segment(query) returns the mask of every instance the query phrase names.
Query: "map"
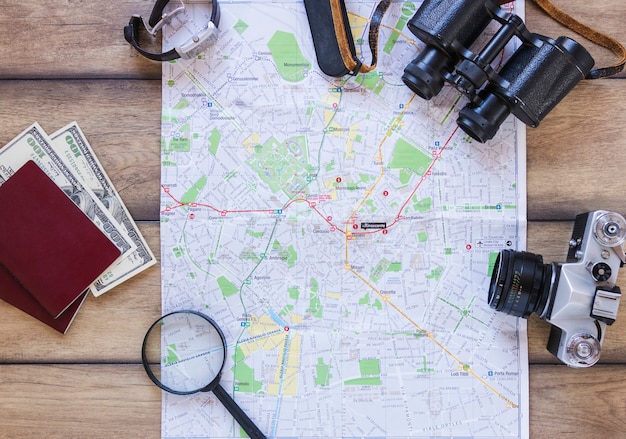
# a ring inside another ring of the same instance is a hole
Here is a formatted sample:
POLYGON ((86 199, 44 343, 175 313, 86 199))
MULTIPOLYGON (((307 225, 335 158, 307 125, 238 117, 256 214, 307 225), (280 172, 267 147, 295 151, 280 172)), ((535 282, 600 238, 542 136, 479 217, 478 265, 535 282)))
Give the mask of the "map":
MULTIPOLYGON (((222 1, 218 41, 195 59, 163 63, 161 226, 163 313, 185 309, 199 310, 216 321, 226 336, 228 357, 220 383, 268 438, 407 438, 448 437, 509 438, 528 437, 528 366, 525 321, 491 310, 486 301, 492 267, 501 248, 523 249, 526 237, 525 126, 510 116, 493 140, 481 145, 456 126, 456 114, 468 101, 450 86, 428 102, 414 95, 401 81, 404 68, 424 46, 405 26, 421 2, 394 0, 381 25, 379 63, 373 72, 340 78, 327 77, 319 70, 303 2, 294 0, 222 1)), ((238 438, 247 436, 212 392, 181 396, 163 393, 162 437, 238 438)), ((210 5, 194 4, 165 27, 164 48, 188 39, 209 20, 210 5)), ((358 53, 369 59, 367 44, 368 21, 377 2, 346 1, 358 53)), ((523 1, 504 6, 523 17, 523 1)))

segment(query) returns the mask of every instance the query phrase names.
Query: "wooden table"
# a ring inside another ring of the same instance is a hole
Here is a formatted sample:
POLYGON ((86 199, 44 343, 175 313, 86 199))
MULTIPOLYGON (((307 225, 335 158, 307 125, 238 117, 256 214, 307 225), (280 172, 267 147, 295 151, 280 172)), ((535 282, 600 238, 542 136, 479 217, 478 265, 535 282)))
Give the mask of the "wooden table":
MULTIPOLYGON (((159 254, 160 123, 161 119, 161 67, 138 56, 123 40, 122 29, 133 13, 149 11, 153 2, 146 0, 104 1, 96 0, 29 0, 18 2, 0 0, 0 146, 5 144, 35 120, 51 132, 76 119, 82 127, 154 252, 159 254)), ((89 297, 68 334, 62 336, 5 303, 0 303, 0 438, 35 437, 58 438, 159 437, 161 391, 149 382, 140 363, 140 346, 146 328, 160 313, 160 273, 158 265, 100 298, 89 297)), ((597 209, 613 210, 626 214, 623 174, 626 166, 626 75, 581 83, 536 129, 528 129, 528 249, 543 255, 546 261, 564 261, 575 213, 597 209)), ((545 350, 550 325, 534 317, 529 322, 530 366, 530 425, 532 438, 625 437, 626 425, 626 312, 608 330, 600 364, 581 371, 562 366, 545 350)), ((621 0, 555 0, 573 14, 626 42, 625 16, 626 4, 621 0)), ((528 4, 526 22, 531 30, 548 36, 571 35, 538 11, 534 4, 528 4)), ((600 63, 611 60, 610 53, 589 43, 585 44, 600 63)), ((626 286, 626 272, 621 270, 621 283, 626 286)))

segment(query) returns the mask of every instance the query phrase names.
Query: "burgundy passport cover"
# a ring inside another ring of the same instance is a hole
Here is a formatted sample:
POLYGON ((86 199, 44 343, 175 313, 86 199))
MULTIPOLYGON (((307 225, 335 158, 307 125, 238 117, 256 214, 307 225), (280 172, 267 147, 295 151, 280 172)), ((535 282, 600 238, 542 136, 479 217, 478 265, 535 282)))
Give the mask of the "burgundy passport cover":
MULTIPOLYGON (((45 173, 33 161, 29 161, 4 183, 0 187, 0 262, 20 285, 54 318, 60 317, 61 313, 83 296, 84 291, 120 256, 120 251, 45 173)), ((22 298, 22 306, 30 307, 29 301, 22 298)), ((0 288, 10 290, 3 283, 0 288)), ((8 276, 0 276, 5 282, 8 276)))
POLYGON ((59 316, 55 320, 47 311, 11 274, 3 265, 0 265, 0 298, 10 304, 60 332, 65 333, 73 321, 76 315, 89 291, 85 292, 76 300, 59 316))

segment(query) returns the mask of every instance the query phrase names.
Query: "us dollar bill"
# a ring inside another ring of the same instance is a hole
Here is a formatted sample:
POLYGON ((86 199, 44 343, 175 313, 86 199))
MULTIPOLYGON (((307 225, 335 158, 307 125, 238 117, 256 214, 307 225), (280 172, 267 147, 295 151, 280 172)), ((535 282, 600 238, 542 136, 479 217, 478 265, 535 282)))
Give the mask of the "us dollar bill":
POLYGON ((103 294, 123 282, 143 271, 156 263, 156 259, 129 212, 127 208, 95 154, 86 137, 76 122, 72 122, 50 136, 52 140, 52 147, 64 163, 75 175, 79 177, 86 187, 90 189, 107 209, 116 222, 127 234, 135 245, 135 249, 127 254, 118 264, 114 266, 92 286, 92 293, 96 296, 103 294))
POLYGON ((91 190, 85 186, 77 176, 67 168, 52 147, 52 141, 41 127, 36 122, 0 150, 0 178, 4 181, 10 177, 29 160, 33 160, 70 198, 117 247, 121 251, 121 255, 113 266, 133 251, 135 246, 126 233, 91 190))

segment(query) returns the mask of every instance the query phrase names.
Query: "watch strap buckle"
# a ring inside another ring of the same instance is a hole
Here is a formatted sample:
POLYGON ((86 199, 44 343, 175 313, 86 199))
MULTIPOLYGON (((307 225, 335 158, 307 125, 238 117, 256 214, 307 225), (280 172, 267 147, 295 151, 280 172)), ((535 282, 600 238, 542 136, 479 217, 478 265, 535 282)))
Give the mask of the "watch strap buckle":
POLYGON ((180 5, 171 11, 167 13, 161 11, 161 16, 158 22, 151 26, 150 21, 152 20, 152 16, 148 19, 142 17, 143 24, 148 33, 154 36, 162 29, 165 24, 169 24, 170 20, 174 17, 185 11, 185 5, 182 0, 180 0, 180 5))
POLYGON ((146 30, 154 37, 158 31, 162 29, 164 25, 169 23, 173 17, 185 11, 185 4, 180 0, 180 5, 168 13, 164 13, 165 6, 168 4, 169 0, 157 0, 149 19, 145 20, 141 15, 137 14, 133 15, 130 20, 128 25, 124 27, 124 36, 127 42, 137 50, 140 54, 149 59, 157 61, 171 61, 180 58, 190 59, 196 56, 209 44, 216 38, 218 28, 221 14, 218 0, 209 0, 212 5, 210 21, 201 31, 194 34, 191 40, 166 52, 160 53, 153 52, 143 49, 139 43, 139 29, 142 22, 146 30))

